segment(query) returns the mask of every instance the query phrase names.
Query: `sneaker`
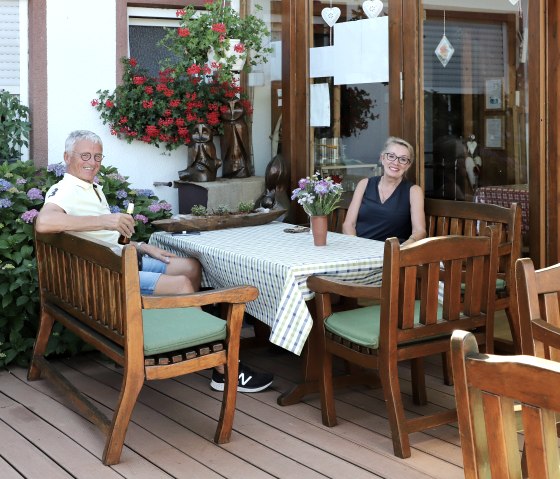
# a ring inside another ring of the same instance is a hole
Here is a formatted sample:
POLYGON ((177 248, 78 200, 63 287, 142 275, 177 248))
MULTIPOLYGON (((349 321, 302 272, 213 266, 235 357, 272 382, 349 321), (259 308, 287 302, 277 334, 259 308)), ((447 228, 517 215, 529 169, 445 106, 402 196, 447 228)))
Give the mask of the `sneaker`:
MULTIPOLYGON (((254 371, 247 366, 240 362, 239 365, 239 371, 237 391, 251 393, 263 391, 271 385, 273 381, 273 375, 269 373, 261 373, 254 371)), ((215 369, 213 369, 212 378, 210 386, 213 390, 220 391, 224 391, 225 375, 220 373, 215 369)))

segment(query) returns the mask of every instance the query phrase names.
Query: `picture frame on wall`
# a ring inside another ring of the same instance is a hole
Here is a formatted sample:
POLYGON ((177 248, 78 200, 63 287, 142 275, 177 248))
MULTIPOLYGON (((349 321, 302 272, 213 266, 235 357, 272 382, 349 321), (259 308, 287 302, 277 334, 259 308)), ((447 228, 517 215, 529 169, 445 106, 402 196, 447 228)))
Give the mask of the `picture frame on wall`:
POLYGON ((495 78, 493 79, 487 79, 485 82, 485 110, 503 110, 504 106, 504 101, 503 78, 495 78))
POLYGON ((494 116, 485 118, 485 135, 484 144, 486 148, 497 149, 505 149, 504 116, 494 116))

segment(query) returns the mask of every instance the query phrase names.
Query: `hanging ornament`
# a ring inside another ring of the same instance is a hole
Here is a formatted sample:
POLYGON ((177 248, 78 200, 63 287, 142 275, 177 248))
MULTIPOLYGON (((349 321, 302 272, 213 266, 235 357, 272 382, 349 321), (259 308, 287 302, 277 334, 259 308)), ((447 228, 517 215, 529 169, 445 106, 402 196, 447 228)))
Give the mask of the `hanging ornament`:
POLYGON ((435 50, 435 54, 444 67, 446 67, 454 53, 455 49, 454 48, 447 38, 445 33, 446 31, 446 26, 445 9, 443 15, 443 36, 435 50))
POLYGON ((321 15, 323 19, 328 26, 332 28, 335 24, 339 18, 341 14, 341 12, 340 8, 331 6, 329 9, 329 7, 323 8, 322 12, 321 10, 321 15))
POLYGON ((367 17, 371 19, 375 18, 382 12, 383 8, 383 4, 381 0, 365 0, 362 5, 363 10, 367 17))
POLYGON ((517 4, 519 0, 509 0, 512 5, 516 5, 517 4))

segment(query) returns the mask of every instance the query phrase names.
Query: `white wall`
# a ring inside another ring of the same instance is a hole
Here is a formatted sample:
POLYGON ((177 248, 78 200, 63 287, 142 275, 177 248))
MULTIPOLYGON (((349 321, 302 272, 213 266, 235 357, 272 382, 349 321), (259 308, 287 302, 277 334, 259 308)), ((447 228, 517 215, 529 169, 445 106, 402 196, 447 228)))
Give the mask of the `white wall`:
MULTIPOLYGON (((172 204, 174 213, 178 212, 178 200, 177 189, 168 187, 153 187, 153 181, 172 181, 178 179, 177 172, 187 166, 187 147, 182 147, 171 152, 138 142, 129 144, 110 135, 108 126, 102 124, 97 111, 89 104, 99 90, 107 89, 111 91, 115 88, 116 52, 116 23, 115 0, 47 0, 48 109, 49 121, 48 137, 49 141, 49 163, 57 163, 63 160, 64 142, 71 130, 86 129, 96 132, 103 139, 106 158, 104 164, 117 167, 120 173, 128 177, 134 188, 152 188, 158 197, 172 204)), ((263 110, 257 104, 254 119, 255 163, 256 175, 263 175, 267 164, 270 160, 270 126, 270 101, 263 110)), ((259 102, 263 100, 260 94, 255 96, 259 102)))

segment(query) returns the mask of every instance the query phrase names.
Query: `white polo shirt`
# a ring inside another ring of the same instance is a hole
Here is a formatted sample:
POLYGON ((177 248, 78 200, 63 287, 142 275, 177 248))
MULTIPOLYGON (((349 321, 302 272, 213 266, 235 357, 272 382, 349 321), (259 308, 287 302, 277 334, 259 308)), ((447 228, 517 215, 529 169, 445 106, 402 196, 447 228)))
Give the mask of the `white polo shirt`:
MULTIPOLYGON (((67 214, 77 216, 97 216, 111 213, 108 203, 100 185, 90 183, 82 180, 68 173, 65 173, 63 179, 51 187, 46 194, 45 204, 51 203, 55 204, 64 210, 67 214)), ((119 234, 117 231, 105 230, 84 232, 83 234, 94 240, 100 240, 117 245, 119 234)))

